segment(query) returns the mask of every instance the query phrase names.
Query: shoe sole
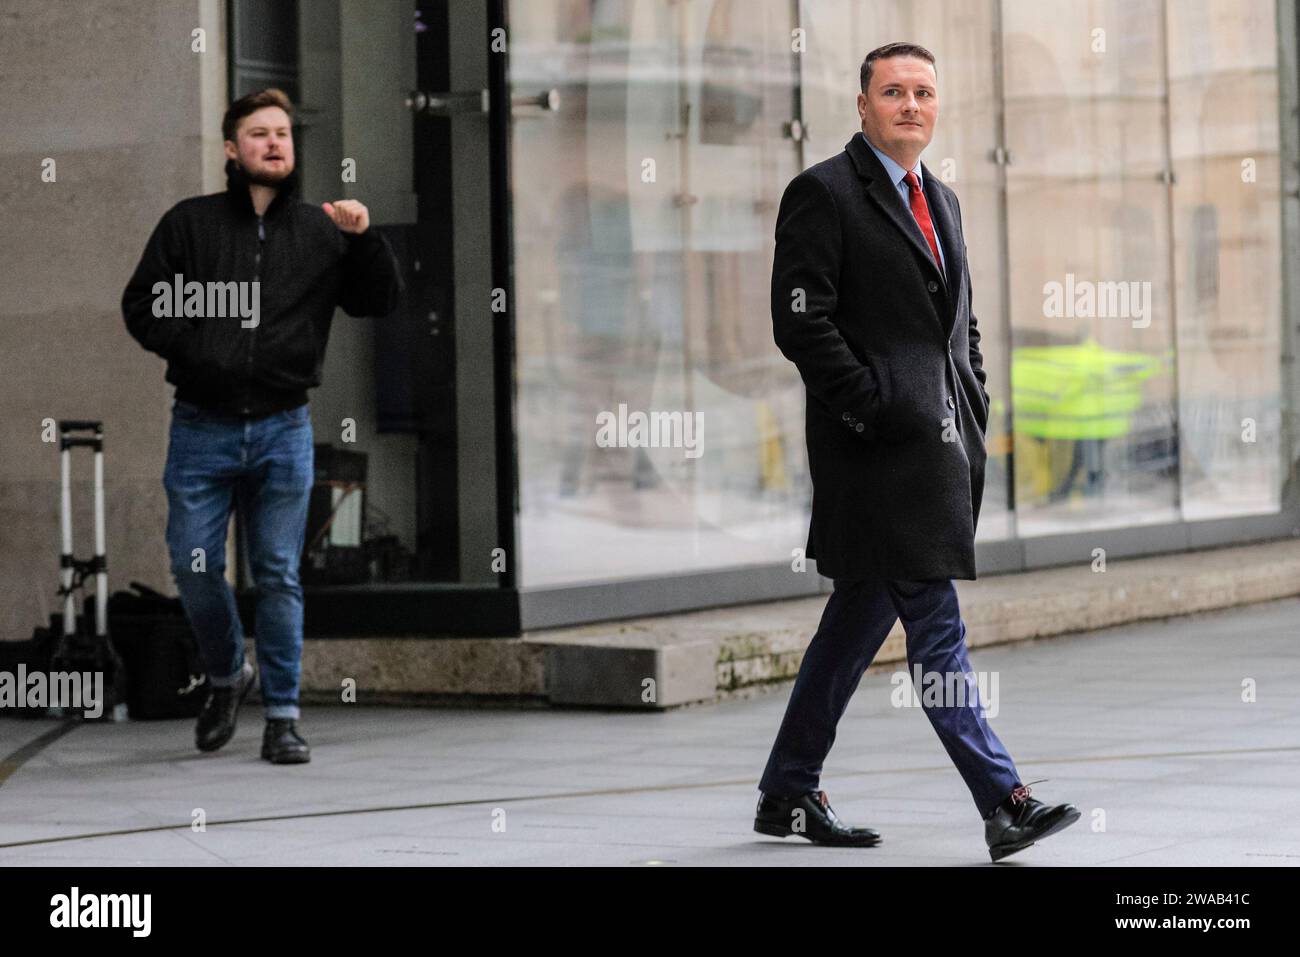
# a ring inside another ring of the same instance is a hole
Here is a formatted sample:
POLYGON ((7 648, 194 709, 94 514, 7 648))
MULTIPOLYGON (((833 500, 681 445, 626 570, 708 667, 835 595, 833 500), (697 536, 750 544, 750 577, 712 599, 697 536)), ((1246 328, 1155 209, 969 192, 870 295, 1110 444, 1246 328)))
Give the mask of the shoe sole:
POLYGON ((237 727, 238 713, 252 689, 256 683, 256 672, 254 672, 246 686, 240 694, 238 702, 234 710, 229 734, 217 743, 205 746, 196 742, 198 750, 205 753, 210 753, 218 750, 226 745, 234 736, 237 727))
POLYGON ((285 764, 303 764, 310 763, 310 754, 287 755, 278 759, 274 758, 264 749, 261 755, 262 759, 274 764, 282 765, 285 764))
POLYGON ((812 838, 803 833, 797 833, 785 825, 756 820, 753 828, 755 832, 769 836, 783 838, 795 836, 802 838, 817 846, 854 847, 874 847, 881 843, 881 838, 842 841, 823 841, 812 838))
POLYGON ((990 849, 990 855, 993 862, 997 862, 1013 854, 1033 846, 1036 842, 1061 831, 1075 822, 1081 817, 1081 811, 1076 810, 1071 814, 1067 814, 1046 830, 1036 835, 1033 840, 1021 844, 1005 846, 996 846, 990 849))

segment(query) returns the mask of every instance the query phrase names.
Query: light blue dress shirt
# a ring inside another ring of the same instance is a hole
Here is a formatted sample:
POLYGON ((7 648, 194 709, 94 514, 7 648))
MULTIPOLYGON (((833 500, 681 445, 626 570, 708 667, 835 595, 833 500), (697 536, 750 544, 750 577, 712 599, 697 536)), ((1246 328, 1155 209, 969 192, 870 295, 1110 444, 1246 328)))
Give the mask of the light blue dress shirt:
MULTIPOLYGON (((908 171, 890 157, 879 150, 860 132, 864 142, 870 147, 885 168, 895 186, 906 209, 911 213, 910 188, 904 179, 908 171)), ((932 225, 935 231, 941 268, 946 278, 946 263, 943 250, 943 244, 938 225, 931 211, 932 225)), ((913 170, 923 190, 924 184, 921 164, 919 158, 913 170)))

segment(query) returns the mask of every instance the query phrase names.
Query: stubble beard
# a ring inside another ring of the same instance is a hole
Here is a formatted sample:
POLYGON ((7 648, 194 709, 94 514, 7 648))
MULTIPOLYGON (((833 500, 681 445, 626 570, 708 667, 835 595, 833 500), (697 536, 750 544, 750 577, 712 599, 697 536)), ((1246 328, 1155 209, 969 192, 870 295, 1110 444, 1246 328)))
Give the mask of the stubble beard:
POLYGON ((239 167, 248 181, 253 184, 273 188, 279 187, 292 173, 292 168, 286 167, 283 172, 275 172, 271 171, 255 172, 239 162, 239 167))

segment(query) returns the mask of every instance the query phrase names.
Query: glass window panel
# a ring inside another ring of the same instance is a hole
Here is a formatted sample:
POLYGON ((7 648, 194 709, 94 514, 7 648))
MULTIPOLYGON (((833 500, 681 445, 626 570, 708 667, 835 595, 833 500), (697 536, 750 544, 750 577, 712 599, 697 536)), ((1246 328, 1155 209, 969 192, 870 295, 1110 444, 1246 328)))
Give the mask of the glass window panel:
POLYGON ((1174 170, 1174 271, 1177 285, 1180 443, 1183 515, 1190 520, 1278 510, 1281 457, 1281 232, 1277 52, 1274 2, 1268 0, 1181 0, 1168 5, 1170 118, 1174 170))
POLYGON ((774 207, 794 170, 835 154, 859 127, 854 101, 864 52, 893 39, 915 39, 937 55, 942 118, 924 162, 959 193, 993 411, 980 540, 1272 511, 1279 497, 1281 251, 1275 10, 1270 0, 1154 0, 1070 2, 925 0, 655 3, 621 0, 514 0, 512 70, 519 93, 559 85, 567 101, 557 118, 515 123, 514 181, 519 317, 521 499, 526 582, 575 581, 770 560, 802 541, 809 489, 803 450, 800 383, 771 345, 767 298, 774 207), (672 449, 603 448, 593 440, 595 415, 627 409, 703 412, 707 454, 691 461, 672 449), (806 133, 801 145, 780 136, 798 91, 806 133), (789 55, 794 6, 805 35, 802 55, 789 55), (1001 120, 1009 164, 993 160, 1001 120))
MULTIPOLYGON (((303 95, 297 116, 310 116, 310 127, 294 129, 302 201, 314 204, 353 196, 368 207, 373 228, 385 230, 406 276, 407 294, 394 312, 383 319, 357 319, 340 312, 332 319, 327 342, 317 343, 325 355, 321 386, 310 394, 316 444, 316 483, 308 519, 303 579, 308 585, 351 585, 446 580, 445 542, 429 543, 419 527, 419 419, 413 415, 403 422, 395 413, 397 407, 416 407, 423 392, 412 384, 418 375, 428 375, 425 287, 416 284, 407 264, 420 256, 412 230, 397 226, 416 222, 416 197, 410 190, 414 131, 409 112, 401 108, 401 95, 415 86, 415 60, 410 11, 392 3, 368 10, 353 4, 321 3, 301 6, 298 28, 288 34, 294 48, 301 41, 303 54, 298 63, 303 95), (365 174, 356 185, 340 182, 340 157, 352 157, 365 174), (398 381, 410 391, 390 388, 398 381)), ((266 41, 269 50, 290 42, 279 36, 266 41)))
POLYGON ((1005 129, 1011 161, 1007 171, 1007 195, 1013 410, 1018 533, 1025 536, 1178 519, 1173 338, 1166 147, 1163 6, 1158 0, 1127 0, 1123 3, 1042 3, 1037 0, 1003 0, 1005 129))
POLYGON ((768 300, 775 202, 796 169, 796 146, 781 132, 793 106, 792 5, 782 0, 726 0, 685 4, 544 0, 511 3, 511 87, 520 95, 555 86, 561 93, 560 111, 539 119, 516 119, 512 137, 522 572, 525 585, 579 582, 790 560, 791 550, 805 545, 810 490, 804 451, 802 384, 772 343, 768 300), (636 434, 636 416, 657 416, 666 429, 655 439, 636 434))

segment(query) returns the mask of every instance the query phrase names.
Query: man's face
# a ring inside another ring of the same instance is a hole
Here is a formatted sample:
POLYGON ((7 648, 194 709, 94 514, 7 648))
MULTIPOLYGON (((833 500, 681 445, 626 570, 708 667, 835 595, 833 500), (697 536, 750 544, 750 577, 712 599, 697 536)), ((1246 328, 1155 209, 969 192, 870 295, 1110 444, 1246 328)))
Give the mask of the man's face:
POLYGON ((252 182, 268 186, 276 186, 293 171, 295 158, 289 116, 278 106, 266 106, 243 118, 237 127, 234 141, 227 140, 224 144, 225 155, 240 165, 252 182))
POLYGON ((867 94, 859 93, 857 101, 864 134, 879 149, 897 160, 899 156, 914 158, 931 142, 938 114, 937 79, 933 65, 917 57, 904 56, 877 60, 874 64, 867 94))

